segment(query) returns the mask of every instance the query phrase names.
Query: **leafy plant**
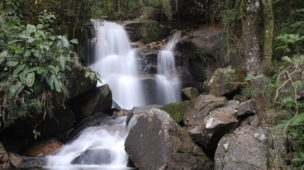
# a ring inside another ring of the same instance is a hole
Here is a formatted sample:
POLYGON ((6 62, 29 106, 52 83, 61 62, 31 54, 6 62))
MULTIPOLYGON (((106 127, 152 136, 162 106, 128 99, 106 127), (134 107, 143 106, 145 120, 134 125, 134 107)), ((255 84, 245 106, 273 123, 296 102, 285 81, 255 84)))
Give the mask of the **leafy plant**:
MULTIPOLYGON (((68 97, 68 91, 66 88, 67 80, 64 73, 70 70, 72 64, 82 68, 79 64, 76 54, 72 48, 71 43, 78 43, 75 39, 69 42, 66 36, 60 35, 56 36, 44 30, 44 26, 40 24, 38 25, 24 24, 19 20, 15 20, 11 21, 3 15, 0 18, 0 68, 1 72, 0 79, 0 126, 7 126, 19 117, 37 114, 42 114, 44 118, 47 115, 52 115, 53 107, 55 103, 62 105, 64 99, 68 97), (54 96, 59 97, 54 100, 54 96)), ((93 73, 88 73, 90 78, 95 80, 100 78, 93 73)))

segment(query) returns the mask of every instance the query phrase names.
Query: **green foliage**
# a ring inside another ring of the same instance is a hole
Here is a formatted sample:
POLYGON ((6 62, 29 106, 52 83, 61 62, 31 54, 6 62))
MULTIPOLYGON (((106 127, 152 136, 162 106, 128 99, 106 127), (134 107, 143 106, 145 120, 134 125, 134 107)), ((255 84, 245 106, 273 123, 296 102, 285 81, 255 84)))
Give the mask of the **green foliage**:
POLYGON ((147 23, 144 27, 144 35, 143 33, 144 37, 144 41, 150 43, 148 42, 158 41, 162 40, 166 35, 165 31, 161 28, 160 27, 158 23, 147 23))

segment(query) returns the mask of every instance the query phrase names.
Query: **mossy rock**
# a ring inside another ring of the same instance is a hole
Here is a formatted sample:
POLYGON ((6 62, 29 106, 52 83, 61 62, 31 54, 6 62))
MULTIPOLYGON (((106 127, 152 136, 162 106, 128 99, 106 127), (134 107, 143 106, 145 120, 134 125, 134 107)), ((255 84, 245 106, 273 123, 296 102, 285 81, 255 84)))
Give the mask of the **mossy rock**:
POLYGON ((179 123, 182 122, 184 115, 185 112, 187 108, 190 103, 190 101, 183 101, 185 102, 177 103, 172 103, 164 106, 160 108, 162 110, 168 113, 175 121, 179 123))

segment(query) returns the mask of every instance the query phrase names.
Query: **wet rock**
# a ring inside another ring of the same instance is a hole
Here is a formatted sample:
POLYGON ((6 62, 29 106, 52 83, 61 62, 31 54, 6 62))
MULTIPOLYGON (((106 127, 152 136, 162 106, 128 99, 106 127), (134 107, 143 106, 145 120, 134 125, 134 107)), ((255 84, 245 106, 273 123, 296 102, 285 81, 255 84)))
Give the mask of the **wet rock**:
MULTIPOLYGON (((63 136, 63 138, 66 138, 68 134, 65 133, 70 129, 73 128, 76 122, 75 115, 68 106, 65 108, 55 108, 54 113, 55 114, 53 118, 51 118, 47 117, 41 124, 37 129, 37 131, 41 133, 41 137, 58 136, 56 135, 63 136)), ((31 135, 32 137, 32 132, 31 135)))
POLYGON ((240 117, 245 117, 247 116, 256 114, 257 104, 255 100, 253 99, 252 99, 241 103, 237 114, 239 118, 240 117))
POLYGON ((197 98, 199 96, 199 92, 196 88, 190 87, 182 89, 182 99, 185 100, 191 100, 197 98))
POLYGON ((244 74, 237 70, 232 68, 231 66, 224 68, 220 68, 216 70, 211 78, 205 82, 204 83, 204 87, 209 93, 214 95, 217 96, 222 96, 233 97, 239 90, 244 80, 244 74))
POLYGON ((131 130, 126 140, 125 144, 126 150, 134 164, 136 168, 148 170, 163 169, 213 169, 213 164, 199 147, 194 144, 186 130, 182 128, 164 111, 157 109, 152 109, 145 114, 141 114, 137 115, 138 121, 131 130))
POLYGON ((189 104, 189 106, 185 112, 184 118, 184 124, 190 127, 200 126, 204 120, 204 119, 210 112, 211 111, 215 109, 223 106, 227 103, 227 99, 224 97, 218 97, 211 95, 201 95, 198 97, 189 104))
POLYGON ((236 118, 236 115, 238 107, 238 102, 234 101, 229 101, 224 107, 216 109, 210 112, 208 116, 204 118, 204 120, 201 125, 190 128, 188 130, 193 140, 199 145, 203 147, 205 151, 209 154, 210 157, 213 157, 213 155, 216 149, 218 143, 221 138, 226 134, 232 131, 236 128, 238 121, 236 118))
POLYGON ((35 142, 31 147, 26 150, 24 154, 30 156, 44 156, 55 153, 58 149, 60 149, 63 145, 62 143, 55 139, 50 139, 46 140, 43 140, 35 142))
POLYGON ((72 162, 72 164, 82 164, 93 165, 110 164, 113 159, 113 155, 110 150, 106 149, 96 149, 92 150, 88 150, 83 153, 79 156, 75 158, 72 162))
POLYGON ((188 105, 191 103, 188 101, 183 101, 185 102, 177 103, 173 103, 160 107, 161 110, 163 110, 168 113, 171 117, 172 118, 178 123, 182 123, 184 115, 184 114, 186 111, 188 107, 188 105))
POLYGON ((149 105, 145 106, 142 106, 134 107, 132 111, 131 110, 131 114, 127 117, 127 124, 129 123, 130 119, 134 116, 139 115, 137 114, 142 114, 146 113, 153 108, 156 108, 157 109, 161 107, 160 105, 149 105))
POLYGON ((71 100, 70 105, 73 111, 75 112, 77 120, 80 120, 87 117, 91 115, 95 112, 106 112, 110 110, 111 110, 112 102, 112 94, 110 89, 108 85, 104 85, 97 88, 91 90, 71 100))
POLYGON ((73 131, 70 136, 70 138, 74 138, 78 136, 82 130, 83 130, 88 127, 94 126, 101 125, 110 120, 113 119, 112 117, 106 114, 102 113, 97 113, 95 114, 90 116, 82 120, 74 126, 77 127, 73 131))
POLYGON ((15 168, 26 169, 32 169, 39 168, 39 169, 45 166, 46 166, 47 162, 45 158, 43 157, 20 157, 20 155, 18 159, 22 159, 22 160, 19 165, 18 163, 16 167, 15 165, 15 168))
POLYGON ((219 143, 215 155, 215 170, 227 169, 236 170, 241 170, 246 169, 255 170, 275 168, 283 168, 284 162, 282 158, 282 154, 286 153, 286 149, 283 143, 282 144, 283 139, 279 139, 279 135, 276 135, 272 130, 263 128, 261 127, 247 126, 245 127, 241 127, 235 130, 233 133, 222 138, 219 143), (281 154, 273 155, 269 153, 278 153, 282 152, 281 154))

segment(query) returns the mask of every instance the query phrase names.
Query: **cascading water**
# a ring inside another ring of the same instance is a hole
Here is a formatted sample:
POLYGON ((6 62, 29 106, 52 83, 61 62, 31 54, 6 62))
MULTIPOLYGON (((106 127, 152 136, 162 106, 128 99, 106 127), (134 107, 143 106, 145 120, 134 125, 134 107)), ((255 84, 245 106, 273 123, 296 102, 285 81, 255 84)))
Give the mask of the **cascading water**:
POLYGON ((131 47, 129 39, 127 34, 123 27, 118 24, 110 22, 102 22, 95 20, 93 20, 96 30, 96 44, 95 63, 89 67, 101 74, 102 84, 107 84, 110 86, 112 93, 114 102, 120 107, 126 109, 131 109, 135 106, 142 106, 146 104, 144 98, 143 91, 137 71, 138 67, 135 58, 135 52, 131 47))
POLYGON ((158 75, 157 73, 156 78, 157 98, 158 104, 165 104, 177 102, 181 101, 181 97, 180 93, 181 89, 181 85, 180 80, 176 71, 175 62, 174 52, 173 51, 175 47, 176 42, 177 42, 181 35, 181 34, 182 33, 178 32, 173 35, 173 36, 164 49, 159 52, 158 57, 158 66, 157 64, 158 71, 158 75))
POLYGON ((86 129, 80 133, 79 137, 69 144, 64 145, 57 154, 53 155, 47 157, 47 164, 46 168, 51 169, 67 169, 71 170, 90 169, 100 169, 107 170, 116 169, 122 170, 129 169, 127 166, 127 153, 125 152, 124 143, 130 129, 134 124, 136 120, 132 118, 129 123, 128 127, 126 127, 126 117, 121 117, 119 118, 110 120, 107 123, 100 126, 90 127, 86 129))

